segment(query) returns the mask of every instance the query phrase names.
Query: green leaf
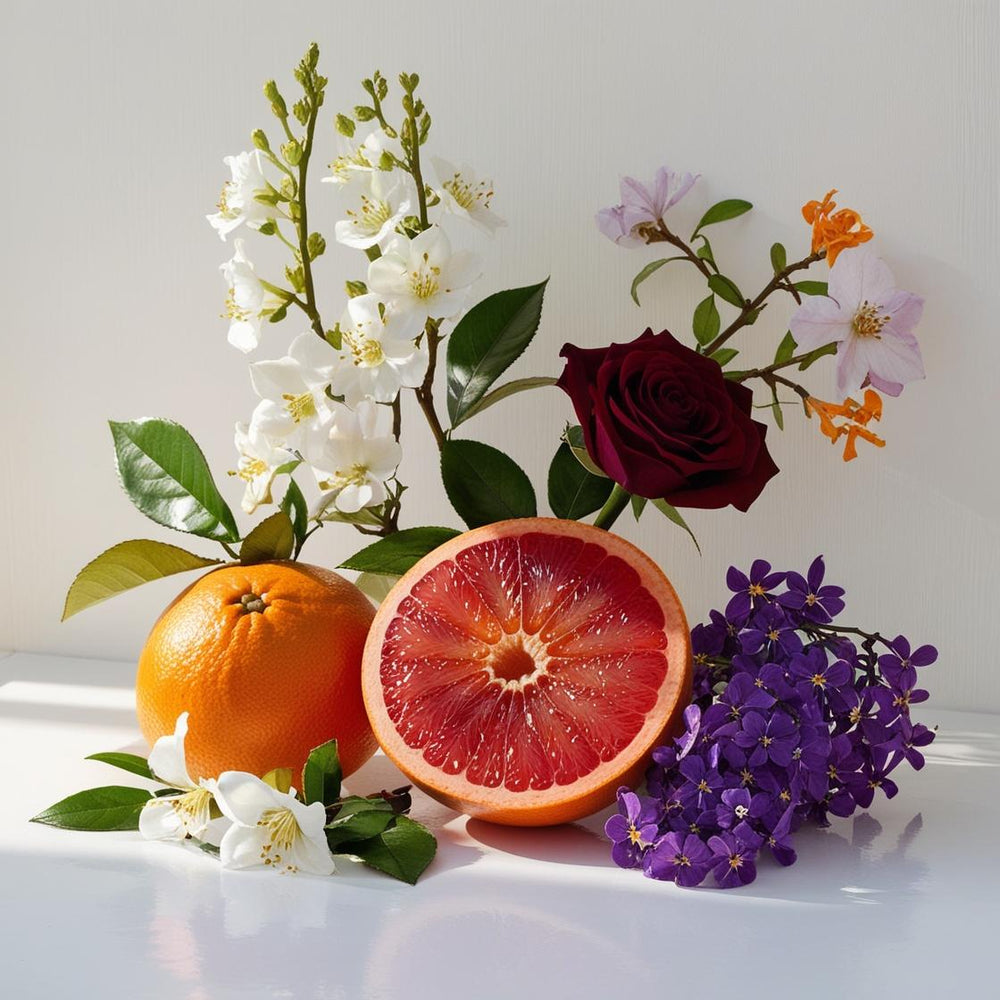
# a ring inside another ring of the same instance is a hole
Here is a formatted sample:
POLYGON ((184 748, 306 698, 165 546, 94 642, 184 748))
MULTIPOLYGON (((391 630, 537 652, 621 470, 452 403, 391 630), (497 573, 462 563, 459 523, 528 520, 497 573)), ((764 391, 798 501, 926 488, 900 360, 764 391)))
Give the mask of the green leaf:
POLYGON ((777 349, 773 362, 777 365, 783 364, 789 360, 794 354, 795 349, 797 345, 792 334, 789 330, 784 336, 777 349))
POLYGON ((710 294, 707 298, 700 302, 695 309, 693 317, 693 330, 695 338, 700 345, 705 346, 713 341, 718 335, 721 325, 721 319, 715 301, 715 294, 710 294))
POLYGON ((400 576, 406 572, 424 556, 461 532, 445 527, 417 527, 399 531, 380 539, 356 553, 340 564, 338 568, 383 575, 400 576))
POLYGON ((460 321, 449 338, 447 348, 447 404, 452 427, 459 426, 496 380, 526 349, 538 328, 547 280, 539 284, 495 293, 474 306, 460 321))
POLYGON ((368 840, 381 834, 393 823, 396 815, 390 803, 381 798, 365 798, 352 796, 344 799, 340 809, 332 821, 326 826, 326 838, 331 851, 338 852, 343 845, 368 840))
POLYGON ((677 509, 668 503, 663 499, 655 499, 651 501, 656 509, 660 510, 670 521, 682 528, 688 533, 700 555, 701 553, 700 546, 695 535, 677 509))
POLYGON ((342 774, 336 738, 310 751, 302 772, 302 791, 306 804, 321 802, 324 806, 334 804, 340 795, 342 774))
POLYGON ((634 519, 638 522, 648 502, 647 498, 636 495, 633 494, 631 498, 631 507, 634 519))
POLYGON ((721 348, 709 356, 723 367, 737 356, 739 352, 737 349, 729 348, 721 348))
POLYGON ((378 836, 352 845, 350 853, 360 858, 364 863, 411 885, 415 884, 435 856, 437 844, 433 834, 421 825, 405 816, 398 816, 394 824, 378 836))
POLYGON ((548 472, 548 504, 557 518, 577 520, 600 509, 610 495, 614 484, 607 477, 594 475, 586 470, 574 456, 569 445, 563 441, 555 454, 548 472))
POLYGON ((721 274, 714 274, 709 277, 708 282, 709 288, 725 301, 741 309, 745 306, 744 297, 733 281, 721 274))
POLYGON ((787 253, 785 248, 779 241, 772 245, 770 252, 770 258, 773 270, 777 274, 784 270, 787 265, 787 253))
POLYGON ((219 859, 221 852, 220 847, 211 843, 192 838, 199 849, 208 854, 219 859))
POLYGON ((220 560, 205 558, 170 544, 152 540, 141 539, 122 542, 105 551, 84 567, 77 575, 67 593, 62 617, 63 621, 82 610, 139 585, 174 574, 219 564, 220 560))
POLYGON ((703 241, 702 246, 696 250, 696 256, 701 259, 705 260, 710 263, 713 267, 717 267, 710 242, 703 234, 698 234, 698 238, 703 241))
POLYGON ((559 379, 549 376, 533 376, 512 380, 492 390, 482 397, 479 402, 467 410, 463 420, 479 414, 496 403, 514 394, 536 388, 555 385, 559 379))
POLYGON ((88 831, 112 831, 137 830, 139 814, 151 797, 151 793, 144 789, 122 786, 104 786, 79 792, 64 799, 35 816, 30 821, 66 829, 88 831))
POLYGON ((510 518, 534 517, 537 513, 535 494, 529 479, 522 469, 504 453, 483 443, 470 440, 447 440, 441 449, 441 473, 446 492, 453 507, 470 529, 510 518))
POLYGON ((807 369, 818 360, 825 356, 836 354, 837 350, 837 343, 835 342, 823 346, 813 350, 804 355, 798 366, 798 370, 803 371, 807 369))
POLYGON ((148 779, 156 780, 149 768, 147 760, 140 756, 122 752, 105 752, 93 754, 84 759, 103 762, 148 779))
POLYGON ((191 435, 180 425, 168 420, 144 418, 129 422, 109 422, 114 441, 118 470, 123 488, 138 509, 159 524, 203 537, 230 542, 239 540, 239 532, 232 512, 217 489, 203 454, 191 435))
POLYGON ((301 546, 307 533, 309 520, 308 505, 303 494, 294 479, 290 478, 286 491, 279 508, 291 519, 296 545, 301 546))
POLYGON ((400 577, 396 575, 386 575, 362 572, 355 581, 355 585, 378 606, 384 601, 400 577))
POLYGON ((752 203, 739 199, 726 199, 715 204, 706 211, 691 237, 693 239, 706 226, 729 220, 744 214, 752 209, 752 203))
POLYGON ((794 283, 795 289, 803 294, 813 296, 824 296, 828 294, 828 282, 809 280, 804 280, 794 283))
POLYGON ((596 476, 607 478, 606 474, 598 467, 591 458, 585 444, 582 429, 579 425, 568 425, 563 435, 563 439, 569 446, 575 458, 587 471, 596 476))
POLYGON ((243 541, 240 550, 240 562, 245 566, 273 560, 286 560, 292 555, 295 542, 295 534, 292 521, 285 511, 279 510, 258 524, 243 541))
POLYGON ((637 292, 640 284, 641 284, 661 267, 669 262, 674 261, 687 259, 684 255, 678 255, 673 257, 655 260, 649 263, 643 267, 633 280, 631 286, 631 297, 638 307, 640 303, 637 292))

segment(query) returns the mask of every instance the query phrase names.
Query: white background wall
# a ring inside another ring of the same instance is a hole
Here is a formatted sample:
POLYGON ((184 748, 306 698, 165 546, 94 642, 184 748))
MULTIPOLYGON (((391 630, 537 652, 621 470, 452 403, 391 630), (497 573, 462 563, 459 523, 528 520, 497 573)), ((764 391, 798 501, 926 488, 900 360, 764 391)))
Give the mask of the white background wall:
MULTIPOLYGON (((989 2, 794 2, 492 3, 118 3, 10 5, 0 75, 3 134, 2 364, 0 382, 0 647, 131 659, 180 581, 162 581, 59 624, 63 595, 76 570, 101 550, 129 536, 185 540, 142 519, 117 487, 106 420, 158 414, 179 420, 197 436, 234 507, 240 490, 220 472, 233 466, 232 424, 254 405, 243 357, 227 345, 219 264, 229 252, 205 222, 225 177, 221 157, 247 147, 250 128, 270 122, 259 84, 272 75, 290 91, 291 67, 314 38, 330 81, 326 121, 358 101, 358 80, 378 66, 392 79, 400 69, 417 69, 434 121, 432 150, 472 163, 496 179, 496 208, 510 222, 492 249, 479 293, 551 277, 541 335, 515 374, 557 373, 564 340, 593 346, 632 338, 647 325, 683 333, 702 290, 686 273, 662 271, 646 285, 641 310, 628 299, 628 282, 656 248, 622 252, 597 234, 592 213, 615 200, 619 173, 649 177, 660 163, 701 172, 702 180, 676 213, 681 231, 719 197, 747 197, 757 209, 714 235, 717 253, 744 288, 760 287, 769 272, 767 249, 775 239, 803 251, 809 236, 798 206, 834 186, 871 224, 900 284, 928 300, 919 333, 929 378, 889 403, 881 429, 889 444, 846 466, 813 424, 796 417, 767 440, 782 472, 750 512, 690 512, 705 554, 654 513, 622 530, 654 554, 675 581, 695 620, 724 598, 725 567, 763 554, 782 567, 805 567, 817 551, 826 554, 830 579, 849 586, 849 615, 861 624, 939 644, 943 657, 925 678, 939 706, 1000 709, 998 603, 997 330, 1000 5, 989 2)), ((560 392, 549 389, 469 426, 469 432, 511 451, 540 484, 570 407, 560 392)), ((443 498, 429 435, 408 410, 402 478, 412 485, 405 523, 459 523, 443 498)), ((327 316, 339 313, 341 281, 360 274, 357 254, 334 248, 318 265, 327 316)), ((310 560, 333 566, 362 541, 352 530, 332 528, 311 544, 310 560)), ((747 336, 769 358, 789 311, 777 303, 747 336)), ((311 220, 331 237, 338 209, 330 186, 314 187, 311 220)), ((271 328, 262 356, 280 353, 295 328, 271 328)), ((834 396, 832 363, 810 381, 819 396, 834 396)), ((336 138, 327 127, 317 165, 331 158, 336 138)))

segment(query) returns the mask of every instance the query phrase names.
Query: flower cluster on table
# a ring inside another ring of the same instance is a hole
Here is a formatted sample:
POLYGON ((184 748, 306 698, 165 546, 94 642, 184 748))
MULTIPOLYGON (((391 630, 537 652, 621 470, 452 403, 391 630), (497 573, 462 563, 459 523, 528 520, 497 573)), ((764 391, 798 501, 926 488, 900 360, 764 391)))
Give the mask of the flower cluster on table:
POLYGON ((844 817, 870 806, 879 790, 891 799, 899 790, 890 776, 904 761, 919 770, 925 762, 920 749, 934 740, 934 731, 911 718, 910 707, 929 697, 918 685, 917 670, 936 661, 937 651, 927 644, 914 649, 903 635, 891 639, 833 623, 844 607, 844 589, 824 583, 824 562, 817 556, 805 576, 795 572, 773 572, 769 562, 757 559, 746 574, 731 566, 726 583, 733 594, 724 611, 712 610, 709 621, 691 630, 696 666, 694 701, 685 714, 686 732, 671 744, 656 749, 646 779, 648 796, 621 788, 618 813, 606 822, 615 862, 624 868, 641 868, 646 876, 688 886, 700 885, 710 873, 723 889, 745 884, 756 878, 756 858, 764 848, 783 866, 796 861, 791 835, 805 822, 827 824, 829 815, 844 817))

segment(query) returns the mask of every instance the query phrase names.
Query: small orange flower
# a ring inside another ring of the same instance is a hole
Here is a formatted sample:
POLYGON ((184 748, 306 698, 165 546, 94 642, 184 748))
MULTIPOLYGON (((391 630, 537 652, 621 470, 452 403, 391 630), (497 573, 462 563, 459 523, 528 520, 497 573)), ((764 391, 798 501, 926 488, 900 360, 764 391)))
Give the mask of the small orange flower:
POLYGON ((880 448, 885 446, 885 441, 866 428, 872 420, 880 421, 882 413, 882 399, 874 390, 866 389, 863 405, 849 397, 841 404, 830 403, 810 396, 806 401, 807 409, 819 416, 821 432, 834 443, 842 436, 847 436, 843 456, 844 461, 850 461, 857 457, 857 439, 860 438, 880 448), (839 424, 834 423, 834 418, 845 418, 846 422, 839 424))
POLYGON ((859 214, 851 209, 841 209, 835 212, 836 204, 831 197, 838 192, 832 188, 821 202, 813 200, 803 206, 802 213, 805 221, 813 227, 812 242, 812 250, 814 254, 825 248, 827 263, 832 267, 840 251, 850 247, 854 247, 871 239, 873 235, 872 230, 863 223, 859 214))

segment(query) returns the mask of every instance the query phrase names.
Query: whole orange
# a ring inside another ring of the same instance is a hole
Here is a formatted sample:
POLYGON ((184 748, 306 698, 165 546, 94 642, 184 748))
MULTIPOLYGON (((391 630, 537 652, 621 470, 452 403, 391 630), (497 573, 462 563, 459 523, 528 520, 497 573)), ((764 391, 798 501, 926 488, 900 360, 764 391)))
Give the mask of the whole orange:
POLYGON ((292 768, 296 785, 310 749, 336 737, 344 774, 352 773, 377 749, 361 695, 362 652, 375 610, 354 584, 323 568, 287 561, 227 566, 206 573, 178 596, 156 622, 141 653, 137 678, 137 712, 142 732, 149 743, 173 731, 179 714, 190 712, 185 750, 189 775, 196 780, 230 769, 262 775, 276 767, 292 768))

